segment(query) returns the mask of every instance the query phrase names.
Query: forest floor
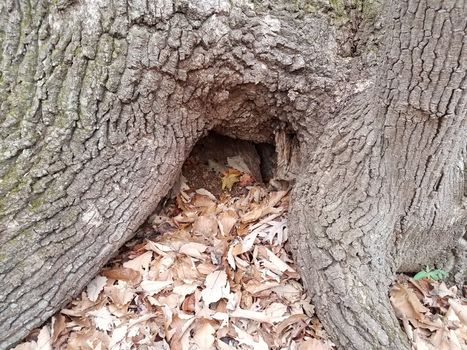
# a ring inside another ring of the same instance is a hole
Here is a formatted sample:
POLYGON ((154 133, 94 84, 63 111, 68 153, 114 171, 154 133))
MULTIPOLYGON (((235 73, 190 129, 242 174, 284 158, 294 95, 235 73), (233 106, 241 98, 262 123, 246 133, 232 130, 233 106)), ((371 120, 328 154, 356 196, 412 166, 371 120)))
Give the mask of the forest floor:
MULTIPOLYGON (((83 349, 112 350, 142 349, 211 350, 253 349, 330 350, 335 347, 327 336, 301 283, 299 275, 287 248, 287 212, 289 201, 289 191, 279 184, 266 186, 256 184, 241 159, 236 158, 228 164, 214 166, 200 173, 193 170, 201 165, 194 161, 187 161, 176 195, 165 203, 140 231, 100 272, 80 295, 42 327, 35 330, 15 350, 83 349), (196 188, 196 183, 203 183, 204 188, 196 188)), ((438 350, 467 349, 467 302, 454 287, 449 288, 443 283, 426 278, 417 280, 401 274, 390 291, 391 300, 403 327, 416 350, 438 350)))

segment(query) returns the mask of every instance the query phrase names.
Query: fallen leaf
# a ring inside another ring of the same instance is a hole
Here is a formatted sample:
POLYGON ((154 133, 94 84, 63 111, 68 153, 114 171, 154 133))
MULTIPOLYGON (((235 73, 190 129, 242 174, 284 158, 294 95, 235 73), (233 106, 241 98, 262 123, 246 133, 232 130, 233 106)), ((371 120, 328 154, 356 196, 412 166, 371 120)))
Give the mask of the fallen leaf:
POLYGON ((212 201, 216 202, 217 200, 215 196, 209 191, 203 188, 199 188, 201 189, 197 189, 195 192, 198 194, 209 197, 212 201))
POLYGON ((258 231, 253 231, 242 239, 241 243, 238 247, 238 249, 234 249, 233 254, 237 255, 250 251, 253 246, 258 234, 258 231))
POLYGON ((276 214, 282 213, 283 209, 281 208, 276 208, 272 206, 266 205, 261 205, 248 212, 241 217, 241 221, 244 223, 251 223, 271 213, 276 214))
POLYGON ((65 330, 66 326, 65 320, 67 319, 61 314, 57 314, 52 317, 52 333, 51 331, 52 344, 54 344, 57 340, 62 332, 65 330))
POLYGON ((112 348, 115 346, 124 339, 127 333, 128 329, 129 328, 125 325, 123 325, 119 327, 114 329, 111 336, 110 344, 110 348, 112 348))
MULTIPOLYGON (((198 208, 203 208, 205 211, 206 209, 215 207, 216 203, 215 201, 215 197, 211 194, 214 198, 213 200, 210 196, 204 195, 196 194, 193 200, 192 201, 193 205, 197 207, 198 208)), ((211 192, 205 191, 209 193, 211 192)))
POLYGON ((254 184, 255 180, 250 174, 244 174, 240 176, 239 182, 239 186, 243 187, 250 186, 254 184))
POLYGON ((184 297, 187 295, 194 293, 198 286, 194 284, 182 284, 184 285, 180 285, 173 288, 173 291, 174 293, 184 297))
POLYGON ((230 313, 229 316, 235 318, 249 319, 252 320, 267 323, 271 323, 272 325, 273 320, 264 312, 248 310, 240 309, 242 308, 237 308, 237 309, 230 313))
POLYGON ((227 291, 226 292, 227 277, 226 272, 222 270, 212 272, 206 276, 205 283, 205 289, 201 292, 201 296, 207 306, 209 306, 211 303, 219 301, 223 297, 224 297, 227 291))
POLYGON ((114 324, 114 319, 112 315, 107 308, 108 307, 102 307, 98 309, 90 311, 87 313, 92 319, 97 328, 104 331, 109 331, 113 328, 114 324))
MULTIPOLYGON (((284 214, 288 206, 287 191, 270 192, 259 186, 248 186, 247 194, 239 197, 224 193, 218 198, 205 189, 191 190, 184 181, 174 202, 169 201, 159 214, 151 216, 151 222, 159 234, 152 241, 136 242, 110 263, 79 297, 52 319, 52 346, 69 350, 122 350, 150 347, 155 350, 234 350, 262 350, 269 349, 308 350, 303 344, 331 348, 328 341, 309 342, 311 336, 327 340, 327 335, 314 315, 314 311, 285 248, 284 243, 287 239, 287 219, 284 214)), ((440 285, 436 296, 431 286, 417 297, 429 297, 435 307, 445 312, 443 320, 458 340, 464 341, 463 330, 456 312, 449 306, 447 289, 440 285)), ((443 327, 443 322, 428 326, 417 320, 427 338, 431 334, 429 329, 438 330, 443 327)), ((231 174, 240 176, 241 185, 254 181, 250 175, 230 169, 231 174)), ((23 350, 37 350, 37 343, 33 341, 21 344, 23 350)), ((423 322, 431 322, 428 316, 423 322)))
POLYGON ((431 342, 437 350, 462 350, 462 346, 454 331, 446 328, 442 328, 437 330, 433 337, 430 338, 431 342))
POLYGON ((271 250, 264 246, 260 246, 260 252, 262 252, 262 255, 270 261, 273 265, 274 269, 280 271, 278 272, 282 273, 286 271, 295 272, 288 264, 283 261, 272 252, 271 250))
POLYGON ((41 331, 39 333, 37 341, 37 349, 44 350, 52 350, 52 343, 50 335, 49 327, 47 325, 42 327, 41 331))
POLYGON ((193 224, 193 232, 195 233, 199 233, 205 236, 214 237, 217 233, 217 229, 218 227, 217 220, 214 216, 210 214, 211 215, 203 215, 198 217, 193 224))
POLYGON ((203 253, 207 248, 207 246, 203 244, 194 242, 189 242, 180 247, 179 253, 187 255, 196 258, 200 258, 202 257, 201 253, 203 253))
POLYGON ((226 167, 213 160, 209 159, 208 160, 208 165, 210 169, 220 174, 222 174, 226 169, 226 167))
POLYGON ((264 340, 259 334, 258 339, 259 340, 255 340, 253 336, 249 335, 249 334, 238 327, 234 325, 233 326, 237 334, 237 338, 236 338, 239 342, 241 344, 245 344, 252 347, 255 350, 269 350, 269 348, 267 344, 264 340))
POLYGON ((165 289, 173 284, 173 282, 171 281, 156 281, 146 280, 141 282, 140 287, 145 293, 152 296, 152 295, 156 294, 165 289))
POLYGON ((461 322, 466 326, 467 326, 467 305, 463 305, 459 303, 452 299, 449 299, 449 304, 452 308, 458 317, 461 322))
POLYGON ((282 321, 276 326, 275 331, 276 329, 276 334, 279 335, 289 326, 301 321, 305 320, 309 317, 303 314, 296 314, 288 317, 282 321))
POLYGON ((231 168, 230 168, 225 172, 224 172, 221 178, 222 182, 222 190, 226 189, 230 191, 235 183, 239 182, 240 180, 239 179, 241 175, 241 172, 235 169, 231 168))
POLYGON ((143 275, 146 270, 148 270, 148 268, 152 258, 152 251, 148 251, 131 260, 127 261, 123 263, 123 267, 132 269, 138 272, 143 275))
POLYGON ((299 286, 294 286, 291 284, 286 284, 282 285, 279 285, 271 288, 272 291, 281 297, 286 299, 290 302, 293 303, 299 300, 303 292, 303 289, 299 288, 297 287, 299 286))
POLYGON ((422 336, 418 333, 420 333, 419 330, 415 330, 414 333, 414 338, 413 342, 415 349, 413 350, 436 350, 432 344, 422 336))
POLYGON ((136 283, 140 280, 141 276, 139 272, 129 268, 111 268, 113 269, 103 270, 101 271, 101 275, 102 275, 110 279, 125 281, 136 283))
POLYGON ((96 276, 87 286, 87 293, 89 300, 94 301, 94 302, 97 300, 100 293, 103 289, 103 288, 106 284, 107 280, 107 278, 102 276, 96 276))
POLYGON ((211 325, 211 323, 205 320, 200 320, 202 321, 197 322, 194 327, 193 342, 198 346, 200 350, 211 350, 214 344, 215 340, 214 334, 216 329, 211 325))
POLYGON ((288 308, 286 304, 275 302, 269 305, 264 311, 271 321, 272 322, 279 322, 284 320, 288 316, 284 316, 287 312, 288 308))
POLYGON ((121 306, 126 305, 131 302, 134 297, 134 289, 130 288, 124 281, 115 285, 105 287, 104 290, 105 295, 107 295, 116 306, 121 306))
POLYGON ((390 299, 395 310, 397 316, 401 319, 405 317, 412 322, 414 320, 419 321, 425 318, 423 314, 429 311, 426 307, 423 306, 412 290, 408 288, 404 285, 396 281, 396 284, 391 288, 390 295, 390 299))
POLYGON ((237 213, 233 210, 225 210, 220 213, 217 218, 220 231, 223 236, 224 236, 228 235, 237 222, 238 218, 238 217, 237 213))
POLYGON ((222 340, 220 339, 216 339, 216 346, 217 346, 219 350, 235 350, 238 348, 235 348, 226 343, 222 340))
POLYGON ((298 349, 301 350, 330 350, 331 348, 323 342, 319 340, 315 339, 310 339, 305 341, 300 344, 298 349))
POLYGON ((251 175, 251 171, 241 156, 237 155, 238 156, 231 157, 227 157, 227 164, 228 166, 237 170, 243 173, 246 173, 251 175))

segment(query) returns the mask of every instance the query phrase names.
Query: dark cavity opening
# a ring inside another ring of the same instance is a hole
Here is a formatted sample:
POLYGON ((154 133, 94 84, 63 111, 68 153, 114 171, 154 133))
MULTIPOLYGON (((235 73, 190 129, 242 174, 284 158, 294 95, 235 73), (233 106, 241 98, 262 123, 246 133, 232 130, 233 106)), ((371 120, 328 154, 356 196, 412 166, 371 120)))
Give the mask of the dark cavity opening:
MULTIPOLYGON (((192 188, 205 188, 216 196, 220 195, 223 191, 221 178, 224 173, 230 169, 236 169, 248 175, 243 178, 244 183, 252 183, 268 184, 274 177, 276 172, 277 158, 276 150, 274 145, 270 143, 256 143, 240 139, 236 139, 213 132, 211 132, 197 143, 183 166, 182 171, 183 180, 192 188)), ((239 186, 234 185, 231 190, 235 194, 240 194, 242 190, 239 186)))

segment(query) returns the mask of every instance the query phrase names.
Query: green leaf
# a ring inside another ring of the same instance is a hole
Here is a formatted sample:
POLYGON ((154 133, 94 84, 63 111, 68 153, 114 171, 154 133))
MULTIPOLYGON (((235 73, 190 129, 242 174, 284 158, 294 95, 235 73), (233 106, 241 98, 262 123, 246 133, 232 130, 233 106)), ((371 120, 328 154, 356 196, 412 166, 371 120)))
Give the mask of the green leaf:
POLYGON ((426 269, 419 272, 414 276, 414 280, 419 280, 424 278, 428 278, 437 281, 446 278, 448 275, 448 273, 442 269, 433 269, 433 270, 428 267, 426 267, 426 269))
POLYGON ((419 280, 427 277, 428 276, 428 272, 427 272, 423 270, 419 272, 412 278, 415 280, 419 280))

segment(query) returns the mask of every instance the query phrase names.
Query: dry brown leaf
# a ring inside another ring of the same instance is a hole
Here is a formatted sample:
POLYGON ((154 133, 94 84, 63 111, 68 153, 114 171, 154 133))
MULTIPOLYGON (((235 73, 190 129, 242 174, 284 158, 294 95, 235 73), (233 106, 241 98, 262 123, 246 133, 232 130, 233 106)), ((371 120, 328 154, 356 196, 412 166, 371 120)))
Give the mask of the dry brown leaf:
POLYGON ((455 297, 457 293, 457 289, 455 286, 448 289, 444 281, 438 284, 440 285, 434 285, 433 289, 430 294, 436 295, 442 298, 449 297, 455 297))
POLYGON ((247 252, 251 250, 257 237, 258 233, 258 231, 253 231, 242 239, 240 243, 233 247, 232 252, 234 256, 247 252))
POLYGON ((237 309, 230 313, 229 316, 235 318, 249 319, 251 320, 268 323, 272 323, 273 321, 270 316, 267 315, 264 311, 262 312, 258 311, 246 310, 239 308, 237 308, 237 309))
POLYGON ((174 293, 183 297, 184 297, 187 295, 193 294, 196 289, 197 289, 198 285, 194 284, 181 284, 183 285, 179 285, 173 288, 173 293, 174 293))
POLYGON ((227 157, 227 165, 232 168, 237 170, 243 173, 250 174, 251 174, 251 171, 248 166, 240 155, 232 157, 227 157))
POLYGON ((217 269, 217 267, 211 263, 209 262, 204 262, 206 263, 202 263, 198 264, 196 268, 198 272, 204 275, 207 275, 211 273, 217 269))
POLYGON ((52 344, 56 344, 55 343, 63 331, 65 330, 66 326, 66 317, 61 314, 57 314, 52 317, 52 333, 51 337, 52 341, 52 344))
POLYGON ((216 330, 209 321, 205 320, 206 319, 202 319, 197 321, 194 327, 193 341, 199 348, 199 350, 209 350, 213 349, 213 347, 215 340, 214 334, 216 330))
POLYGON ((122 325, 122 326, 115 328, 112 332, 110 342, 110 348, 113 348, 120 342, 125 338, 128 330, 128 328, 126 325, 122 325))
POLYGON ((195 207, 200 208, 208 208, 215 207, 216 205, 216 201, 215 197, 209 192, 210 191, 204 190, 212 196, 197 194, 195 195, 192 201, 192 203, 195 207))
POLYGON ((413 342, 414 350, 436 350, 432 344, 422 335, 420 331, 416 329, 413 334, 413 338, 414 338, 413 342))
POLYGON ((236 340, 238 340, 240 344, 245 344, 253 348, 253 350, 269 350, 269 348, 267 344, 264 340, 259 334, 258 339, 253 339, 255 338, 240 328, 234 325, 233 326, 234 329, 237 334, 237 336, 236 340))
POLYGON ((52 341, 50 335, 49 327, 47 325, 43 326, 39 333, 37 341, 37 349, 44 350, 52 350, 52 341))
POLYGON ((452 299, 449 299, 449 304, 452 308, 458 317, 461 322, 466 326, 467 326, 467 305, 463 305, 459 303, 452 299))
POLYGON ((212 201, 217 202, 217 198, 209 191, 203 188, 200 188, 195 191, 196 193, 201 195, 206 196, 212 200, 212 201))
POLYGON ((454 331, 446 328, 441 328, 443 329, 438 329, 434 335, 431 339, 431 343, 433 344, 435 349, 440 350, 463 350, 459 340, 456 335, 454 331))
POLYGON ((288 264, 283 261, 272 252, 271 250, 264 246, 260 246, 262 247, 259 247, 259 251, 262 256, 270 261, 272 265, 268 265, 275 271, 277 271, 281 274, 285 272, 286 271, 295 272, 288 264))
POLYGON ((205 283, 205 289, 201 292, 201 296, 207 306, 209 306, 211 303, 219 301, 222 298, 227 296, 229 292, 228 288, 226 287, 227 281, 227 276, 224 270, 219 270, 212 272, 206 276, 205 283))
POLYGON ((284 320, 288 316, 284 316, 288 311, 288 306, 282 303, 276 302, 274 302, 267 306, 267 307, 264 311, 271 321, 271 322, 276 323, 284 320))
POLYGON ((305 341, 300 344, 298 349, 301 350, 330 350, 331 348, 323 342, 319 340, 315 339, 310 339, 305 341))
POLYGON ((196 305, 195 299, 195 295, 194 294, 188 295, 183 301, 180 309, 186 312, 194 312, 195 310, 195 303, 196 305))
POLYGON ((131 302, 134 297, 134 290, 128 287, 124 281, 123 283, 119 283, 115 285, 105 287, 104 290, 105 295, 107 295, 116 306, 121 306, 126 305, 131 302))
POLYGON ((280 213, 284 210, 280 208, 275 208, 271 206, 265 206, 261 205, 251 210, 245 214, 241 217, 241 221, 244 223, 251 223, 267 215, 272 213, 276 214, 280 213))
POLYGON ((281 297, 287 300, 291 303, 295 303, 295 302, 299 301, 303 293, 303 288, 298 288, 298 286, 295 286, 290 283, 289 284, 279 285, 275 287, 271 288, 272 291, 281 297))
POLYGON ((237 348, 235 348, 226 343, 225 342, 218 338, 217 340, 216 338, 216 345, 219 350, 237 350, 237 348))
POLYGON ((296 314, 288 317, 282 321, 275 327, 276 331, 276 334, 280 335, 287 327, 298 322, 308 319, 307 315, 301 314, 296 314))
POLYGON ((269 206, 275 206, 287 195, 288 191, 288 190, 286 191, 282 191, 272 192, 269 197, 267 201, 269 206))
POLYGON ((107 307, 103 307, 96 310, 88 311, 87 315, 91 316, 92 319, 94 324, 95 324, 96 328, 105 331, 109 331, 113 328, 115 320, 111 313, 109 311, 107 307))
POLYGON ((142 275, 143 275, 145 271, 147 271, 152 258, 152 251, 146 251, 146 252, 131 260, 127 261, 123 263, 123 267, 132 269, 138 272, 142 275))
POLYGON ((88 329, 82 331, 78 333, 73 332, 69 338, 67 350, 94 350, 99 347, 99 343, 102 349, 108 349, 110 340, 110 337, 106 333, 100 332, 94 329, 88 329))
POLYGON ((212 237, 217 235, 217 231, 218 227, 217 220, 214 215, 210 214, 208 215, 203 215, 198 217, 193 224, 193 232, 201 234, 207 237, 212 237))
POLYGON ((180 247, 179 252, 180 254, 184 254, 191 257, 198 258, 202 258, 201 252, 202 254, 207 248, 207 246, 203 244, 195 242, 190 242, 185 244, 180 247))
POLYGON ((179 317, 175 318, 177 322, 173 322, 174 327, 170 341, 170 350, 189 350, 189 337, 190 333, 189 330, 193 327, 193 323, 196 319, 191 316, 187 319, 180 319, 179 317))
POLYGON ((221 235, 225 236, 229 234, 237 222, 238 218, 238 217, 237 213, 233 210, 225 210, 220 213, 217 218, 219 227, 221 234, 221 235))
MULTIPOLYGON (((263 282, 254 280, 250 280, 247 284, 244 285, 245 290, 249 292, 250 294, 255 295, 256 295, 266 290, 270 290, 274 288, 281 287, 279 283, 274 281, 269 281, 263 282)), ((295 288, 293 292, 296 292, 295 288)))
POLYGON ((390 295, 390 299, 395 310, 397 316, 402 319, 404 317, 411 321, 415 320, 419 321, 424 319, 424 313, 426 313, 430 310, 423 306, 412 290, 406 286, 396 281, 396 284, 391 288, 390 295))
POLYGON ((90 300, 94 302, 97 300, 100 293, 103 289, 106 284, 107 280, 107 278, 102 276, 97 276, 87 285, 86 289, 89 300, 90 300))
POLYGON ((255 179, 250 175, 248 174, 244 174, 240 176, 239 182, 239 186, 244 187, 253 185, 255 183, 255 179))
POLYGON ((101 271, 101 275, 102 275, 110 279, 125 281, 135 283, 139 282, 141 276, 139 272, 129 268, 111 268, 113 269, 103 270, 101 271))
POLYGON ((171 281, 158 281, 144 280, 146 281, 142 281, 139 288, 147 294, 152 296, 152 295, 156 294, 172 285, 174 283, 171 281))

